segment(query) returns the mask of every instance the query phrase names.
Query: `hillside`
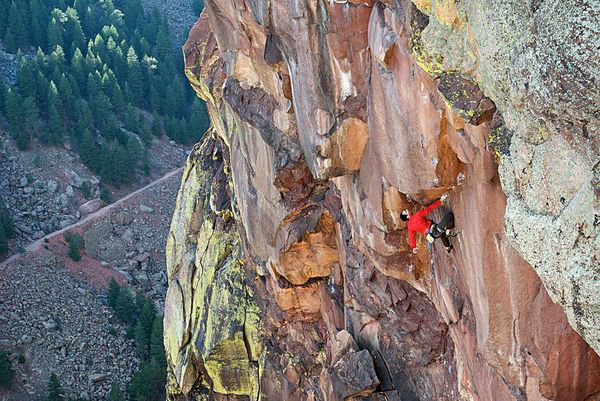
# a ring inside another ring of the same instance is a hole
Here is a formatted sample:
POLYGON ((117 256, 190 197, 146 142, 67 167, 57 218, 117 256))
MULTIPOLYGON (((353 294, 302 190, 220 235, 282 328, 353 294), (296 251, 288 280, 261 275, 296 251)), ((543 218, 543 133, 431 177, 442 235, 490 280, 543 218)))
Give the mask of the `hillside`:
MULTIPOLYGON (((208 126, 205 106, 193 98, 191 90, 184 86, 181 55, 176 49, 183 43, 183 34, 191 25, 174 22, 170 15, 152 7, 145 11, 140 0, 118 1, 55 1, 42 4, 35 0, 0 1, 0 41, 5 51, 0 59, 0 134, 2 141, 0 182, 1 200, 11 211, 17 230, 7 252, 1 247, 0 254, 12 254, 29 241, 81 218, 79 207, 89 201, 106 203, 138 188, 180 165, 190 144, 197 140, 208 126), (83 193, 77 189, 87 180, 83 193), (176 28, 176 34, 171 34, 171 25, 176 28)), ((181 2, 174 10, 181 10, 181 18, 193 16, 191 3, 181 2)))
POLYGON ((110 277, 115 278, 134 293, 139 292, 155 301, 161 314, 166 291, 165 256, 166 239, 180 179, 179 173, 131 198, 114 206, 110 211, 71 230, 81 234, 85 240, 85 248, 81 260, 76 262, 67 257, 67 248, 63 234, 50 238, 40 250, 31 251, 4 266, 0 264, 0 348, 15 356, 16 377, 9 392, 0 388, 0 399, 10 401, 38 400, 45 396, 50 372, 57 375, 69 397, 87 400, 104 400, 114 382, 126 391, 140 364, 140 358, 136 350, 136 344, 129 334, 127 325, 120 321, 116 312, 107 305, 107 290, 110 277), (23 354, 24 363, 16 363, 16 357, 23 354))

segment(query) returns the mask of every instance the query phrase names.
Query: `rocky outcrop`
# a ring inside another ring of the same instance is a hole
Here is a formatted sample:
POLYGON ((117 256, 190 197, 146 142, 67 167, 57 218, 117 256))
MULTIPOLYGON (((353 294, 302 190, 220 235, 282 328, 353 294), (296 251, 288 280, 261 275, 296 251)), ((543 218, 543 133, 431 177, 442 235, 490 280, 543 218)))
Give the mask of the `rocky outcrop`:
POLYGON ((252 300, 251 288, 245 283, 243 262, 240 258, 240 241, 233 218, 225 174, 221 145, 215 138, 207 136, 201 144, 193 150, 183 175, 182 189, 178 197, 172 231, 167 244, 168 273, 170 285, 167 293, 165 311, 165 341, 166 351, 171 361, 179 361, 171 367, 171 373, 176 382, 172 384, 171 391, 185 393, 208 384, 218 393, 250 396, 255 399, 258 395, 258 361, 260 350, 257 334, 258 314, 252 300))
POLYGON ((207 101, 213 127, 188 161, 169 240, 169 291, 165 324, 171 383, 170 399, 188 399, 383 400, 595 400, 600 393, 600 358, 597 353, 597 303, 598 196, 594 162, 598 160, 597 137, 589 133, 597 124, 597 65, 593 50, 598 38, 588 32, 598 27, 591 1, 538 1, 525 6, 511 2, 435 0, 427 1, 210 1, 185 46, 186 73, 198 95, 207 101), (452 210, 459 232, 449 256, 437 242, 430 251, 420 237, 416 256, 409 250, 407 228, 398 215, 405 207, 414 211, 448 191, 449 201, 430 215, 436 221, 452 210), (577 34, 577 49, 561 50, 577 34), (592 102, 576 111, 577 98, 592 102), (254 335, 247 336, 247 313, 254 335), (235 383, 226 368, 236 369, 235 383))

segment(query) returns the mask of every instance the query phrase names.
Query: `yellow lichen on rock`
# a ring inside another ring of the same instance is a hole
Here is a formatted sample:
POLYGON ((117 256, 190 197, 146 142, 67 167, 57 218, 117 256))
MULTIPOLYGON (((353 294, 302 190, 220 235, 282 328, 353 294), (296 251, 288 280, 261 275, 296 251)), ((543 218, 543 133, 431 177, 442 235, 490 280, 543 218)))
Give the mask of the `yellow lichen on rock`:
POLYGON ((216 393, 247 396, 257 400, 259 383, 258 359, 262 349, 260 344, 259 311, 252 301, 252 293, 245 281, 245 268, 240 262, 240 239, 232 218, 231 204, 227 208, 227 181, 214 180, 214 176, 222 174, 224 163, 219 143, 214 134, 205 137, 199 146, 194 149, 187 162, 168 241, 167 259, 170 285, 167 297, 167 310, 165 314, 165 343, 168 361, 172 376, 172 390, 184 394, 197 393, 194 389, 205 388, 216 393))
POLYGON ((431 0, 412 0, 412 1, 418 9, 422 12, 426 14, 429 14, 431 9, 431 0))
POLYGON ((212 390, 221 394, 244 395, 250 396, 257 400, 258 396, 258 370, 257 363, 253 363, 248 360, 246 345, 242 332, 236 332, 233 337, 222 342, 215 348, 205 361, 204 366, 208 374, 212 381, 212 390))

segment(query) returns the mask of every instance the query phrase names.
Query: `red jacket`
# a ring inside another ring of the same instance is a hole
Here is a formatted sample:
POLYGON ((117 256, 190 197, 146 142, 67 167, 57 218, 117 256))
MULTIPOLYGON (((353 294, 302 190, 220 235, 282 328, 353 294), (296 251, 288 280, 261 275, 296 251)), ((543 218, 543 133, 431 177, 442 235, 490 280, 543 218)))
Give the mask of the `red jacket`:
POLYGON ((422 209, 411 216, 408 222, 408 226, 410 242, 411 249, 414 249, 416 246, 416 232, 421 232, 419 233, 425 234, 430 227, 432 223, 431 221, 425 218, 431 211, 435 209, 441 205, 441 201, 439 199, 434 202, 428 206, 422 209))

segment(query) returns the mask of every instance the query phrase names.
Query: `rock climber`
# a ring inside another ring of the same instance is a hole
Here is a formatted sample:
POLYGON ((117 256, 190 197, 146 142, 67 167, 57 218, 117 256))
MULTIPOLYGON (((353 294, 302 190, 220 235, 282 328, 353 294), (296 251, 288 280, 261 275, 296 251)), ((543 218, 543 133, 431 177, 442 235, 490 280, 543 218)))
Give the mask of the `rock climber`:
POLYGON ((445 193, 441 198, 412 215, 410 213, 408 209, 401 212, 400 218, 404 221, 408 222, 408 226, 410 243, 413 253, 417 253, 418 249, 416 245, 416 233, 419 232, 425 235, 428 242, 433 243, 434 239, 441 238, 447 252, 450 253, 453 249, 448 237, 456 236, 456 232, 450 229, 454 223, 454 217, 452 213, 446 214, 442 220, 437 224, 426 218, 429 213, 441 205, 447 197, 445 193))

